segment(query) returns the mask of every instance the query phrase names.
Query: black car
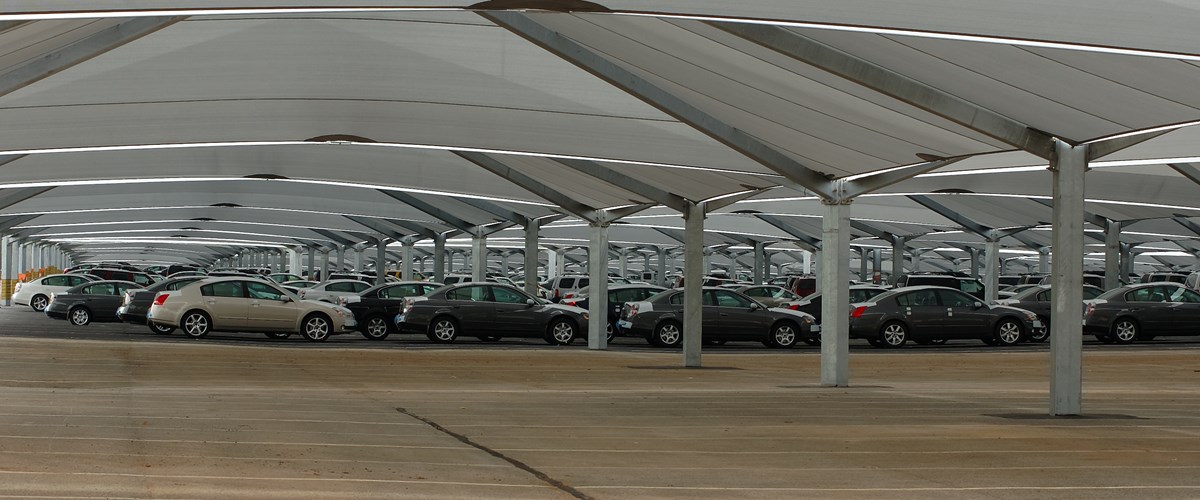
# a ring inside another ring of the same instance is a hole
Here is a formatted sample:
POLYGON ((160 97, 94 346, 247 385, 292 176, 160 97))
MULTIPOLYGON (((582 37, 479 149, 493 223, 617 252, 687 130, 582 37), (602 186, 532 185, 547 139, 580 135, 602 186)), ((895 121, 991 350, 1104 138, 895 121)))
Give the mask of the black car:
POLYGON ((1084 333, 1091 334, 1104 343, 1130 344, 1138 340, 1149 340, 1157 336, 1190 335, 1200 335, 1200 294, 1174 282, 1157 282, 1124 286, 1108 291, 1085 304, 1084 333))
MULTIPOLYGON (((889 290, 888 288, 875 285, 851 285, 849 288, 849 303, 853 304, 868 301, 874 297, 889 290)), ((822 312, 821 314, 822 294, 820 291, 802 299, 800 302, 795 303, 793 309, 812 315, 814 317, 817 324, 821 324, 822 312)), ((820 345, 820 337, 815 335, 811 337, 805 337, 802 340, 811 345, 820 345)))
MULTIPOLYGON (((206 278, 203 276, 187 276, 189 277, 175 278, 160 282, 143 289, 130 289, 124 292, 122 303, 116 313, 121 321, 137 324, 147 324, 147 313, 156 294, 161 291, 173 291, 187 285, 206 278)), ((165 335, 172 333, 176 328, 151 324, 150 328, 154 333, 165 335)))
POLYGON ((980 301, 985 300, 985 285, 979 280, 971 277, 948 274, 908 274, 900 277, 895 284, 896 288, 920 286, 936 286, 956 289, 973 296, 980 301))
MULTIPOLYGON (((814 335, 819 329, 811 315, 783 308, 768 308, 744 294, 724 288, 703 287, 702 339, 705 343, 722 344, 728 341, 758 341, 769 347, 791 348, 800 339, 814 335)), ((645 337, 650 344, 660 347, 672 347, 681 345, 683 337, 684 290, 674 289, 662 292, 644 301, 627 303, 622 308, 620 327, 633 335, 645 337)))
POLYGON ((86 325, 92 322, 115 322, 120 321, 117 315, 117 309, 121 304, 126 290, 143 288, 140 284, 125 281, 107 280, 87 283, 53 295, 45 310, 46 315, 55 319, 66 319, 75 325, 86 325))
POLYGON ((401 333, 424 333, 432 342, 449 343, 464 335, 474 336, 486 341, 497 341, 504 337, 527 337, 542 338, 551 344, 567 345, 575 340, 587 327, 588 311, 576 307, 545 303, 512 286, 495 283, 468 282, 444 286, 422 297, 407 298, 401 314, 395 319, 401 333))
POLYGON ((365 338, 373 340, 383 340, 391 333, 397 333, 398 329, 392 319, 402 310, 406 298, 425 295, 442 286, 431 282, 398 282, 381 285, 366 289, 360 295, 345 295, 338 298, 340 304, 353 312, 361 333, 365 338))
MULTIPOLYGON (((1043 342, 1049 338, 1050 319, 1053 308, 1051 298, 1050 285, 1039 285, 1026 289, 1010 298, 996 301, 997 304, 1015 307, 1033 312, 1037 315, 1042 326, 1027 333, 1027 340, 1034 342, 1043 342)), ((1084 300, 1094 299, 1103 293, 1103 289, 1085 284, 1082 291, 1084 300)))
POLYGON ((1028 332, 1042 326, 1034 312, 1003 305, 988 305, 959 290, 935 286, 918 286, 895 289, 878 295, 867 302, 851 304, 850 337, 865 339, 876 347, 900 347, 910 340, 920 344, 939 344, 951 339, 978 339, 990 345, 1010 346, 1020 342, 1028 332))
MULTIPOLYGON (((617 324, 620 318, 621 308, 625 303, 630 302, 642 301, 667 289, 663 287, 651 285, 615 285, 608 287, 607 291, 609 308, 607 316, 607 324, 606 329, 608 341, 612 341, 616 336, 627 336, 617 324)), ((580 295, 562 300, 563 304, 588 310, 590 304, 587 295, 580 295)))

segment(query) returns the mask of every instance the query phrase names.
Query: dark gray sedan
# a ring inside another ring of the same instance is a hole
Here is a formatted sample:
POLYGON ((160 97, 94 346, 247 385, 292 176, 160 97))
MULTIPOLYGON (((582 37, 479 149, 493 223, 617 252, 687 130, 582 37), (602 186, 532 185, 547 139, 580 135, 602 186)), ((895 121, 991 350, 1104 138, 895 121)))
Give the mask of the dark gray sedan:
POLYGON ((1200 335, 1200 294, 1174 282, 1157 282, 1124 286, 1110 290, 1092 300, 1086 302, 1084 321, 1084 334, 1091 334, 1104 343, 1130 344, 1138 340, 1149 340, 1157 336, 1200 335))
POLYGON ((910 340, 920 344, 939 344, 951 339, 978 339, 987 344, 1009 346, 1018 343, 1026 333, 1042 326, 1034 312, 1012 307, 999 305, 987 305, 970 295, 955 289, 935 286, 918 286, 895 289, 878 295, 867 302, 851 304, 850 338, 861 338, 878 347, 900 347, 910 340))
POLYGON ((580 308, 543 302, 514 287, 495 283, 467 282, 444 286, 423 297, 413 297, 406 299, 404 307, 394 320, 402 333, 424 333, 432 342, 449 343, 464 335, 474 336, 486 341, 497 341, 504 337, 527 337, 542 338, 551 344, 566 345, 578 338, 587 328, 588 312, 580 308))
MULTIPOLYGON (((822 292, 816 292, 793 304, 789 304, 784 307, 804 312, 813 316, 817 324, 821 324, 821 318, 822 292)), ((850 285, 848 292, 850 304, 865 302, 878 295, 886 292, 888 288, 876 285, 850 285)), ((801 339, 811 345, 820 345, 820 336, 814 336, 801 339)))
MULTIPOLYGON (((137 324, 147 325, 147 313, 156 294, 160 291, 173 291, 192 283, 207 278, 207 276, 198 275, 170 279, 156 283, 144 289, 128 289, 123 295, 123 300, 116 313, 121 321, 137 324)), ((149 324, 149 328, 156 334, 165 335, 172 333, 176 328, 172 327, 153 324, 149 324)))
POLYGON ((72 288, 62 293, 53 294, 50 302, 45 309, 46 316, 56 319, 66 319, 75 325, 86 325, 92 322, 115 322, 120 321, 116 311, 123 301, 125 291, 133 289, 141 289, 142 285, 133 282, 113 280, 86 283, 72 288))
MULTIPOLYGON (((1043 342, 1049 338, 1050 319, 1053 308, 1051 298, 1050 285, 1035 285, 1031 288, 1027 288, 1010 298, 997 300, 997 304, 1015 307, 1036 313, 1043 326, 1028 332, 1026 339, 1032 342, 1043 342)), ((1102 289, 1089 285, 1084 285, 1083 292, 1084 300, 1094 299, 1103 293, 1102 289)))
MULTIPOLYGON (((792 347, 799 340, 816 334, 819 329, 811 315, 783 308, 769 308, 736 291, 714 287, 704 287, 703 292, 702 334, 704 342, 718 344, 730 341, 758 341, 769 347, 782 348, 792 347)), ((646 338, 650 344, 660 347, 672 347, 682 345, 683 295, 681 288, 662 292, 644 301, 626 303, 622 310, 620 326, 631 334, 646 338)))
MULTIPOLYGON (((626 302, 642 301, 667 289, 666 288, 652 285, 618 285, 610 286, 607 291, 609 308, 606 328, 607 338, 610 342, 617 336, 629 336, 627 332, 622 331, 618 325, 621 309, 626 302)), ((578 307, 588 310, 590 305, 587 293, 565 299, 561 302, 566 305, 578 307)))

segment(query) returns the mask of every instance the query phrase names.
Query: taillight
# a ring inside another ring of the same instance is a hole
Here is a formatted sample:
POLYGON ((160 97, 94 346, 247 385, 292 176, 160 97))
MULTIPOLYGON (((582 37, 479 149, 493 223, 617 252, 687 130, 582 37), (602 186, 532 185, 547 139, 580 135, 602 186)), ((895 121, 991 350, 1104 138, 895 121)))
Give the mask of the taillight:
POLYGON ((15 287, 14 292, 18 292, 21 290, 23 283, 24 282, 18 282, 15 287))
POLYGON ((637 315, 639 310, 639 306, 636 304, 631 304, 629 307, 629 317, 632 317, 637 315))
POLYGON ((788 304, 788 309, 794 310, 798 311, 800 308, 801 307, 797 304, 792 303, 794 304, 788 304))
POLYGON ((127 292, 124 294, 123 305, 127 305, 131 302, 132 296, 132 292, 127 292))
POLYGON ((862 314, 869 308, 866 306, 859 306, 854 309, 851 313, 851 318, 858 318, 862 316, 862 314))
POLYGON ((338 299, 338 305, 343 306, 347 305, 347 298, 344 296, 339 296, 338 299))
POLYGON ((404 300, 403 313, 406 314, 410 312, 414 305, 415 301, 409 297, 404 300))
POLYGON ((1089 317, 1090 316, 1094 313, 1095 309, 1095 304, 1093 303, 1088 303, 1087 306, 1085 313, 1085 317, 1089 317))
POLYGON ((161 306, 164 304, 167 299, 169 295, 165 294, 161 294, 156 296, 153 302, 154 305, 161 306))

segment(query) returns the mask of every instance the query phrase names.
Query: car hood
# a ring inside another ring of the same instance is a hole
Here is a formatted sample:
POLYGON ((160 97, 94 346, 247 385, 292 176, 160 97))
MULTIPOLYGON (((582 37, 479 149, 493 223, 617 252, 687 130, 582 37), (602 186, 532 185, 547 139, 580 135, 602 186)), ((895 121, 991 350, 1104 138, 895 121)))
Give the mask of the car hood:
POLYGON ((781 314, 788 316, 792 316, 798 319, 806 318, 811 320, 815 319, 812 315, 803 312, 785 308, 779 307, 768 308, 768 311, 781 314))
POLYGON ((548 310, 555 309, 570 312, 577 314, 584 314, 588 312, 587 310, 579 307, 563 305, 564 304, 546 304, 541 307, 548 310))
POLYGON ((991 310, 1004 310, 1026 314, 1032 315, 1036 316, 1036 314, 1029 310, 1011 306, 1007 305, 994 304, 989 306, 991 310))

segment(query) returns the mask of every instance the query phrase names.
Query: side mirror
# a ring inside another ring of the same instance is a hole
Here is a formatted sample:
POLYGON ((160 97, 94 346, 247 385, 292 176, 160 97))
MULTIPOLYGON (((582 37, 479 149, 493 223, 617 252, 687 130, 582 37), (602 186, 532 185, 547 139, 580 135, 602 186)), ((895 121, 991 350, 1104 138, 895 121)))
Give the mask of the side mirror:
POLYGON ((526 303, 527 306, 532 306, 536 305, 536 301, 532 299, 527 299, 525 303, 526 303))
POLYGON ((975 301, 974 304, 974 308, 976 309, 980 309, 984 307, 984 305, 983 303, 979 301, 975 301))
POLYGON ((282 296, 280 300, 284 303, 289 303, 293 301, 293 300, 291 297, 287 296, 282 296))
POLYGON ((760 309, 760 305, 757 303, 752 303, 750 306, 750 311, 755 311, 760 309))

